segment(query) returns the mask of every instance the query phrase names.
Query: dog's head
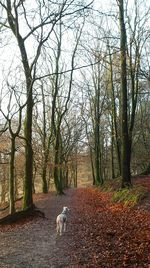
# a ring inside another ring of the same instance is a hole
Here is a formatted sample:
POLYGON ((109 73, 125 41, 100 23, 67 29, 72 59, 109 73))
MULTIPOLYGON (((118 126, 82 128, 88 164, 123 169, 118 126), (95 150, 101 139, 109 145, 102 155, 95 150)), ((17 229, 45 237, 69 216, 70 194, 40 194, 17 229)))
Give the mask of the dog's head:
POLYGON ((70 211, 70 209, 68 207, 64 206, 63 209, 63 213, 66 213, 70 211))

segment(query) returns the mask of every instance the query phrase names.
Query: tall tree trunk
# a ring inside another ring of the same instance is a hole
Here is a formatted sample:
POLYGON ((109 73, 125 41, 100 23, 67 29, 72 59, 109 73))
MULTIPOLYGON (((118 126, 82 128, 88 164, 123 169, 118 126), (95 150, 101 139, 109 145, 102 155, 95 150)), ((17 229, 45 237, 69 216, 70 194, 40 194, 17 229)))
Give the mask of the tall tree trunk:
POLYGON ((78 150, 76 146, 75 151, 75 160, 74 167, 75 165, 74 172, 74 187, 77 188, 78 184, 78 150))
POLYGON ((84 120, 85 123, 86 133, 89 145, 89 150, 90 160, 92 172, 92 177, 93 183, 91 184, 96 185, 95 177, 94 162, 93 151, 92 147, 90 143, 90 137, 89 139, 87 124, 86 120, 84 120))
POLYGON ((130 154, 129 156, 131 161, 132 146, 132 142, 133 138, 132 139, 134 127, 135 122, 135 118, 137 103, 138 99, 139 83, 139 78, 138 78, 140 67, 140 50, 139 41, 137 40, 136 48, 136 52, 134 56, 135 58, 134 62, 133 63, 132 47, 132 43, 131 41, 130 48, 130 54, 129 58, 130 58, 129 62, 130 66, 130 70, 131 86, 131 114, 130 118, 129 135, 129 141, 130 151, 129 149, 130 154))
POLYGON ((51 135, 50 136, 48 139, 48 145, 47 143, 47 139, 46 122, 46 116, 45 103, 45 99, 43 85, 41 86, 42 96, 43 113, 43 120, 42 118, 43 124, 43 137, 42 141, 43 149, 43 153, 42 170, 42 183, 43 193, 48 193, 48 189, 47 176, 47 168, 49 152, 50 145, 51 135))
POLYGON ((119 12, 120 32, 120 53, 121 73, 121 125, 121 132, 122 130, 121 137, 121 147, 122 145, 121 152, 121 170, 122 184, 122 188, 131 186, 130 164, 130 151, 131 149, 129 144, 128 125, 128 117, 127 110, 128 106, 127 99, 127 82, 126 61, 126 48, 127 44, 126 37, 126 32, 124 18, 124 2, 123 0, 119 0, 119 12))
POLYGON ((100 136, 100 74, 99 65, 98 67, 98 78, 96 91, 95 102, 95 136, 95 181, 97 185, 103 184, 103 181, 101 169, 101 153, 100 136))
POLYGON ((12 214, 15 212, 15 188, 14 173, 14 169, 15 153, 15 139, 13 136, 11 139, 11 151, 9 167, 9 213, 12 214))
MULTIPOLYGON (((0 202, 3 203, 7 202, 6 201, 6 195, 8 191, 8 179, 7 181, 8 176, 7 171, 8 171, 7 166, 8 165, 4 164, 2 166, 2 171, 1 178, 2 176, 1 187, 1 198, 0 202)), ((7 162, 6 155, 4 155, 3 158, 4 163, 5 163, 7 162)), ((1 157, 1 153, 0 155, 1 157)))
MULTIPOLYGON (((33 205, 32 189, 33 177, 33 159, 32 140, 32 120, 33 106, 32 87, 32 83, 30 82, 28 83, 27 84, 27 104, 26 117, 24 126, 25 142, 26 140, 25 147, 25 170, 24 189, 23 207, 24 209, 31 208, 33 205)), ((26 74, 26 79, 32 81, 31 77, 26 74)))
POLYGON ((95 177, 94 162, 93 159, 93 152, 91 146, 90 148, 90 159, 91 163, 92 173, 93 185, 95 185, 96 184, 95 177))
POLYGON ((46 139, 42 142, 44 142, 43 147, 44 152, 42 166, 42 183, 43 193, 48 193, 48 186, 47 173, 47 169, 49 157, 49 153, 51 141, 51 134, 48 139, 48 143, 46 148, 46 139))
POLYGON ((57 132, 55 142, 55 149, 54 147, 55 151, 54 166, 54 181, 57 193, 58 194, 60 195, 63 194, 62 183, 61 179, 62 179, 60 172, 60 164, 59 157, 60 143, 59 130, 57 130, 57 132))
POLYGON ((62 175, 63 173, 62 177, 63 175, 63 188, 68 188, 69 187, 68 182, 68 160, 65 160, 64 163, 64 167, 62 171, 62 175))
POLYGON ((98 186, 101 182, 100 169, 100 139, 99 134, 100 136, 99 129, 99 124, 100 123, 96 122, 95 131, 95 179, 96 179, 95 181, 98 186))
POLYGON ((42 169, 42 189, 43 193, 48 193, 48 187, 46 175, 47 175, 47 165, 46 161, 44 161, 42 169))
POLYGON ((15 19, 13 15, 11 1, 7 0, 7 16, 10 27, 18 43, 18 44, 20 51, 25 76, 26 80, 27 103, 27 106, 25 124, 24 130, 25 136, 25 169, 24 190, 24 198, 23 207, 24 209, 29 208, 33 206, 32 190, 33 170, 33 161, 32 142, 32 121, 33 101, 32 90, 33 84, 33 80, 31 74, 31 70, 29 66, 29 63, 25 46, 25 41, 20 34, 19 30, 19 26, 17 8, 15 9, 16 15, 15 19))
POLYGON ((111 174, 113 180, 115 177, 114 161, 114 131, 113 118, 112 119, 111 134, 111 174))
POLYGON ((116 146, 116 150, 118 163, 119 173, 119 177, 121 174, 121 160, 120 143, 120 139, 118 134, 117 121, 117 114, 116 110, 115 95, 114 91, 113 74, 112 58, 111 56, 109 44, 108 43, 109 54, 110 70, 110 81, 111 93, 111 97, 112 115, 113 127, 114 131, 113 131, 115 134, 116 146))

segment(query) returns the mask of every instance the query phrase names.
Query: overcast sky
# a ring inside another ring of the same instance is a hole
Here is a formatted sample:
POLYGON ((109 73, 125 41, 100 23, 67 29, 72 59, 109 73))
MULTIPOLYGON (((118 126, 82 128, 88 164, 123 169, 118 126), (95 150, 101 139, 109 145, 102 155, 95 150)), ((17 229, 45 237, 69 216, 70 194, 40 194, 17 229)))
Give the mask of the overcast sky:
MULTIPOLYGON (((22 73, 21 71, 22 65, 20 61, 20 55, 18 47, 15 39, 14 36, 7 31, 7 33, 3 33, 2 36, 2 41, 0 44, 1 63, 0 72, 0 86, 2 90, 3 88, 3 81, 7 79, 8 78, 13 80, 14 78, 14 83, 22 80, 22 73)), ((113 33, 113 24, 111 19, 110 21, 110 13, 115 13, 118 9, 117 10, 116 0, 95 0, 94 5, 95 7, 100 13, 97 12, 95 13, 98 19, 98 21, 101 16, 102 18, 102 13, 106 13, 108 16, 110 23, 111 30, 113 33)), ((134 13, 132 7, 135 0, 129 0, 127 1, 128 5, 128 12, 132 20, 133 18, 134 20, 134 13)), ((150 0, 143 0, 143 4, 140 7, 140 11, 139 9, 141 16, 145 11, 145 7, 150 7, 150 0)), ((33 53, 35 49, 35 47, 31 41, 31 40, 26 44, 28 48, 28 52, 33 53)), ((90 30, 90 28, 87 29, 91 31, 91 35, 94 35, 93 30, 93 26, 92 25, 90 30)), ((70 48, 67 42, 66 47, 66 53, 70 48)), ((104 25, 106 28, 109 24, 104 25)), ((116 25, 118 22, 116 18, 116 20, 116 25)), ((4 90, 3 95, 6 91, 4 90)))

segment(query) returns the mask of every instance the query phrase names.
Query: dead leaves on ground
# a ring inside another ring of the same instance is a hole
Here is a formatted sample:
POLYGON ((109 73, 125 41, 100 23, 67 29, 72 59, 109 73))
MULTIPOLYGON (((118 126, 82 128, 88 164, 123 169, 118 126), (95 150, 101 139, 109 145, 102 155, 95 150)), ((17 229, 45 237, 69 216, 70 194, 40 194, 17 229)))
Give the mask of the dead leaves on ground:
MULTIPOLYGON (((111 201, 112 193, 104 192, 96 188, 81 188, 83 189, 69 190, 69 203, 66 204, 66 200, 67 195, 62 197, 62 205, 64 203, 71 208, 69 219, 69 223, 68 232, 57 241, 57 246, 59 250, 58 255, 62 251, 61 259, 67 255, 68 267, 82 267, 117 268, 121 268, 125 267, 130 268, 139 267, 137 268, 150 267, 150 210, 143 210, 142 205, 132 208, 126 207, 119 203, 113 204, 111 201)), ((40 207, 46 210, 48 216, 50 210, 49 205, 54 202, 55 203, 54 210, 50 216, 51 219, 55 220, 55 211, 61 209, 56 196, 52 198, 51 194, 45 195, 35 195, 35 201, 40 203, 40 207)), ((150 182, 147 178, 141 180, 137 180, 137 184, 141 181, 147 192, 150 191, 150 182)), ((30 222, 20 223, 20 228, 24 228, 22 224, 28 225, 33 224, 30 222)), ((150 205, 147 198, 146 201, 146 209, 150 205)), ((53 224, 51 228, 56 228, 53 224)), ((34 224, 33 226, 33 235, 34 233, 34 224)), ((9 228, 13 229, 13 225, 9 228)))
POLYGON ((74 203, 73 208, 75 211, 76 218, 72 219, 72 229, 75 241, 75 245, 73 249, 74 253, 73 257, 79 261, 79 265, 87 267, 116 267, 120 268, 125 267, 149 267, 150 263, 150 213, 134 209, 127 208, 120 204, 112 204, 110 201, 110 194, 102 192, 97 189, 87 188, 89 189, 78 189, 76 193, 76 200, 74 203))

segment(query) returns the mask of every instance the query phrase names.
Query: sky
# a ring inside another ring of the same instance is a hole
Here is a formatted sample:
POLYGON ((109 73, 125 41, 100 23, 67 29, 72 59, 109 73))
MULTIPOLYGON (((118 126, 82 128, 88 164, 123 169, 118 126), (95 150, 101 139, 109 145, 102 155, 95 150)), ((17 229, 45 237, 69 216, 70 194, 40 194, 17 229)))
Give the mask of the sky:
MULTIPOLYGON (((12 85, 14 84, 18 87, 20 91, 24 88, 23 87, 20 83, 22 79, 22 67, 19 54, 19 50, 14 37, 9 38, 9 34, 5 33, 0 33, 0 35, 2 34, 3 35, 0 44, 1 63, 0 72, 0 90, 3 90, 4 80, 8 79, 11 83, 12 85)), ((94 3, 95 7, 100 13, 96 12, 95 14, 97 14, 97 18, 102 17, 101 12, 103 13, 107 13, 109 19, 110 12, 116 12, 116 0, 95 0, 94 3)), ((29 39, 29 42, 26 44, 31 55, 32 54, 34 53, 35 47, 32 39, 29 39)), ((135 0, 128 0, 128 8, 130 4, 129 13, 131 18, 134 18, 131 6, 132 6, 135 0), (132 12, 132 17, 131 15, 132 12)), ((150 4, 150 0, 144 0, 144 2, 143 7, 142 5, 140 9, 141 15, 144 11, 144 7, 149 5, 150 4)), ((68 40, 66 46, 66 51, 70 49, 69 42, 68 40)), ((5 110, 8 104, 4 103, 5 110)), ((93 34, 93 30, 91 26, 91 35, 93 34)), ((6 94, 6 90, 4 90, 2 94, 6 94)), ((111 31, 113 28, 112 23, 111 25, 111 31)), ((116 27, 115 25, 114 23, 114 27, 116 27)), ((117 20, 116 23, 118 23, 117 20)))

